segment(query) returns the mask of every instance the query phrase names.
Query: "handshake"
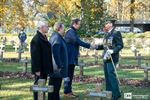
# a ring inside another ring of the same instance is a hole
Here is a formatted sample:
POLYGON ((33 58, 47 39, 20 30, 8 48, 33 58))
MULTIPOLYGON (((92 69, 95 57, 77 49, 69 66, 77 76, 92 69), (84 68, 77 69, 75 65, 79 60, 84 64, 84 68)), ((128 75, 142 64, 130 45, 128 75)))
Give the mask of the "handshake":
POLYGON ((90 49, 98 49, 98 45, 92 44, 90 45, 90 49))

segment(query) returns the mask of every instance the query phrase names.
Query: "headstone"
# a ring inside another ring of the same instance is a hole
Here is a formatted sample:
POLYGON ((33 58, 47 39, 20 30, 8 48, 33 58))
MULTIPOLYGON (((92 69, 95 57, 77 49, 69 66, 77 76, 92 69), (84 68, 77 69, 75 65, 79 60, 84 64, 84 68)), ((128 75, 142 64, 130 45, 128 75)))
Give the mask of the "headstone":
POLYGON ((149 67, 147 62, 144 66, 141 67, 144 69, 144 81, 148 82, 148 72, 150 69, 150 65, 149 67))
POLYGON ((89 97, 93 97, 102 98, 106 98, 111 99, 112 97, 112 92, 110 91, 102 91, 101 87, 103 87, 101 85, 97 83, 95 89, 96 90, 91 90, 91 89, 86 91, 86 95, 89 97))
POLYGON ((139 52, 136 48, 134 44, 132 44, 130 45, 131 49, 132 53, 133 52, 136 57, 138 52, 139 52))
POLYGON ((13 46, 15 48, 15 52, 17 52, 17 51, 19 47, 20 46, 17 45, 13 46))
POLYGON ((80 61, 78 65, 80 66, 80 81, 83 81, 84 73, 84 68, 85 64, 83 60, 81 60, 81 63, 80 61))
POLYGON ((27 57, 26 58, 20 61, 21 62, 24 64, 24 73, 26 74, 27 73, 27 69, 29 61, 27 57))
POLYGON ((98 58, 99 56, 97 51, 94 52, 96 53, 92 56, 95 58, 95 65, 99 64, 98 63, 98 58))
POLYGON ((134 51, 133 49, 134 55, 136 57, 139 51, 136 49, 134 51))
POLYGON ((22 53, 24 53, 24 51, 20 49, 18 51, 18 57, 19 61, 20 61, 22 57, 22 53))
POLYGON ((34 92, 38 92, 38 100, 45 100, 45 92, 49 92, 50 93, 54 91, 54 87, 52 85, 48 86, 45 85, 46 82, 45 79, 39 79, 38 81, 38 85, 35 85, 31 86, 30 90, 34 92))
POLYGON ((22 53, 24 53, 24 49, 23 49, 22 45, 20 45, 17 51, 18 55, 18 57, 19 61, 20 61, 22 57, 22 53))
POLYGON ((0 59, 3 60, 3 56, 4 50, 5 45, 1 44, 0 47, 0 59))
POLYGON ((144 58, 140 55, 142 54, 138 54, 137 58, 136 56, 138 66, 141 67, 141 60, 144 58))

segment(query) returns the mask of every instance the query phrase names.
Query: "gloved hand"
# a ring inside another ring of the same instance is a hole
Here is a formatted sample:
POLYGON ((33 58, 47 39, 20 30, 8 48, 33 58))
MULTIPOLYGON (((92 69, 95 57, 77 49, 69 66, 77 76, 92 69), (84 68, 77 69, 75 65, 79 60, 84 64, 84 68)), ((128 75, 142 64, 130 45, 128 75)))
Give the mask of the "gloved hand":
POLYGON ((64 87, 68 87, 68 83, 70 80, 70 78, 68 77, 64 78, 63 77, 64 83, 64 87))
POLYGON ((114 53, 114 51, 110 49, 111 50, 107 50, 107 54, 110 55, 114 53))
POLYGON ((63 79, 63 80, 69 82, 70 80, 70 78, 68 77, 64 78, 63 79))

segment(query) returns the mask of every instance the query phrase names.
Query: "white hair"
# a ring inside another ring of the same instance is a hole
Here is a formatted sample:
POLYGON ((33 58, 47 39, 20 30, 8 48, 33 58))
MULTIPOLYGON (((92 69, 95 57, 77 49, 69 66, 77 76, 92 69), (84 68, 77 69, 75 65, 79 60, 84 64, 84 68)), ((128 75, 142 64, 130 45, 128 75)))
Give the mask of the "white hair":
POLYGON ((48 25, 48 22, 46 21, 38 21, 37 24, 37 29, 39 29, 43 26, 48 25))
POLYGON ((61 22, 56 22, 54 25, 54 31, 57 31, 65 25, 61 22))

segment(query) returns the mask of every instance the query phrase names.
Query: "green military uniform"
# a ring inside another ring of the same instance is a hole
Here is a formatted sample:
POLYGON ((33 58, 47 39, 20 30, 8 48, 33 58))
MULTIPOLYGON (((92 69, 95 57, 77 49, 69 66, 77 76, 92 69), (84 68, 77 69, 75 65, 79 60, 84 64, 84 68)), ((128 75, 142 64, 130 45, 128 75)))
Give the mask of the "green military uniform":
POLYGON ((118 97, 121 96, 118 84, 119 84, 116 76, 115 70, 113 66, 112 59, 111 61, 110 55, 108 56, 106 52, 107 52, 108 48, 111 50, 113 50, 113 54, 111 54, 115 67, 119 60, 119 52, 123 47, 123 43, 121 33, 119 31, 115 31, 113 28, 112 31, 105 34, 103 42, 103 45, 99 45, 97 49, 100 50, 104 50, 103 53, 102 57, 103 56, 104 65, 104 69, 106 84, 106 90, 108 91, 112 91, 113 96, 112 99, 113 100, 117 100, 118 97))

